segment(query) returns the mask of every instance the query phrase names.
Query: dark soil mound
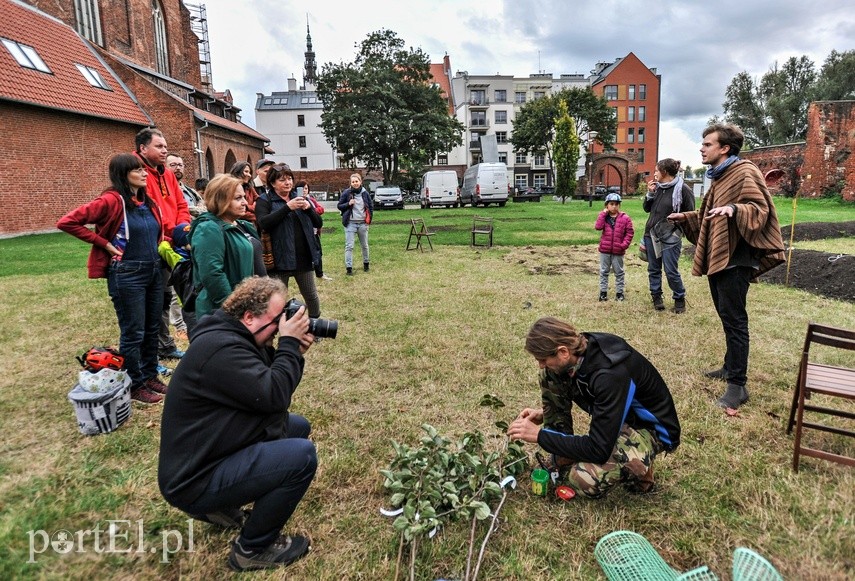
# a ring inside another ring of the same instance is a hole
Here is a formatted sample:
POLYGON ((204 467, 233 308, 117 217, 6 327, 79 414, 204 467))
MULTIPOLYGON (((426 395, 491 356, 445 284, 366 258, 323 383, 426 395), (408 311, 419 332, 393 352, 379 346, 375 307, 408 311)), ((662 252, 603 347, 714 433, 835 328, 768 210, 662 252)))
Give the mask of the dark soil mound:
MULTIPOLYGON (((855 256, 833 254, 809 250, 793 249, 792 253, 787 252, 789 259, 789 271, 786 263, 779 266, 764 274, 760 281, 777 284, 787 284, 792 287, 830 298, 855 302, 855 256)), ((803 223, 794 225, 793 241, 806 241, 845 237, 855 237, 855 221, 837 223, 803 223)), ((790 226, 781 228, 785 246, 789 246, 790 236, 790 226)))
MULTIPOLYGON (((785 263, 771 270, 760 277, 760 281, 775 284, 783 284, 829 298, 855 302, 855 256, 834 254, 816 251, 793 249, 791 253, 787 251, 790 264, 785 263)), ((855 237, 855 221, 835 223, 802 223, 796 224, 793 238, 794 242, 846 237, 855 237)), ((781 229, 785 246, 789 247, 790 237, 790 227, 786 226, 781 229)), ((685 251, 690 254, 694 252, 694 245, 688 245, 685 251)))

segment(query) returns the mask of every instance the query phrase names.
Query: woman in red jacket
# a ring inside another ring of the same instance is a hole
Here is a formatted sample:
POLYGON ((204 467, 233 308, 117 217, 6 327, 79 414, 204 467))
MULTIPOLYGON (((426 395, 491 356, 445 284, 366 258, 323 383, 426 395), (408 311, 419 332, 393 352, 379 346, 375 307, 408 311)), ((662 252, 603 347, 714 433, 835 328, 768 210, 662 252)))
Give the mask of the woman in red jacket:
POLYGON ((139 158, 130 153, 113 156, 109 164, 110 187, 94 200, 73 210, 59 220, 57 227, 92 245, 88 263, 89 278, 107 278, 108 291, 116 311, 120 332, 120 350, 125 359, 125 365, 132 382, 131 395, 134 400, 148 404, 160 402, 168 387, 157 377, 158 336, 163 298, 163 285, 158 245, 163 239, 163 219, 159 208, 146 193, 146 170, 139 158), (96 225, 94 232, 85 227, 88 223, 96 225))

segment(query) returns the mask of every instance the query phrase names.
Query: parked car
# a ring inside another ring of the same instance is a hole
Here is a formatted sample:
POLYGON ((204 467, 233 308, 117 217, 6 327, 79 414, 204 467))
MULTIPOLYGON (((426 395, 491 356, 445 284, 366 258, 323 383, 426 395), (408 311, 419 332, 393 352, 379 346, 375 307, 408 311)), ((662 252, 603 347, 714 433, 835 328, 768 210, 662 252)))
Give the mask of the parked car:
POLYGON ((382 186, 377 188, 374 194, 374 207, 380 209, 385 208, 400 209, 404 209, 404 200, 402 192, 400 188, 396 186, 382 186))
POLYGON ((602 185, 596 185, 594 188, 593 199, 601 200, 605 198, 608 192, 606 186, 602 185))
POLYGON ((612 193, 617 194, 623 196, 620 186, 608 186, 607 189, 607 194, 611 194, 612 193))

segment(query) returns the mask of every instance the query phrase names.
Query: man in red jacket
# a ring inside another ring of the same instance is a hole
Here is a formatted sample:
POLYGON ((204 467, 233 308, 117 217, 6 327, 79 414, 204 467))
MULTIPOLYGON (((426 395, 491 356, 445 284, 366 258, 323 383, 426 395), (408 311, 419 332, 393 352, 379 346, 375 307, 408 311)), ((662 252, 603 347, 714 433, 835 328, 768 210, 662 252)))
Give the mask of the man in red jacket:
MULTIPOLYGON (((191 217, 179 183, 174 173, 165 166, 168 153, 167 143, 161 131, 155 128, 149 127, 139 131, 135 138, 136 154, 143 162, 147 172, 146 192, 159 206, 163 219, 164 236, 170 239, 176 224, 191 222, 191 217)), ((162 270, 165 292, 163 313, 159 338, 158 353, 160 358, 180 359, 185 353, 178 349, 173 338, 169 332, 169 308, 174 290, 167 283, 170 272, 165 266, 162 270)), ((157 369, 161 374, 168 375, 172 371, 160 364, 157 369)))

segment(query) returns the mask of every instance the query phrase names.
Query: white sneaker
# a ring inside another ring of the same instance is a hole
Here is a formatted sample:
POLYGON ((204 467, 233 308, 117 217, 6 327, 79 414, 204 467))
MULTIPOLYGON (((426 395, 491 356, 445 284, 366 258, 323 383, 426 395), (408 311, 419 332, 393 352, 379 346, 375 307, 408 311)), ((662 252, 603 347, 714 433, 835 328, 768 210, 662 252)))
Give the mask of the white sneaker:
POLYGON ((333 279, 325 274, 321 277, 323 280, 332 281, 333 279))

